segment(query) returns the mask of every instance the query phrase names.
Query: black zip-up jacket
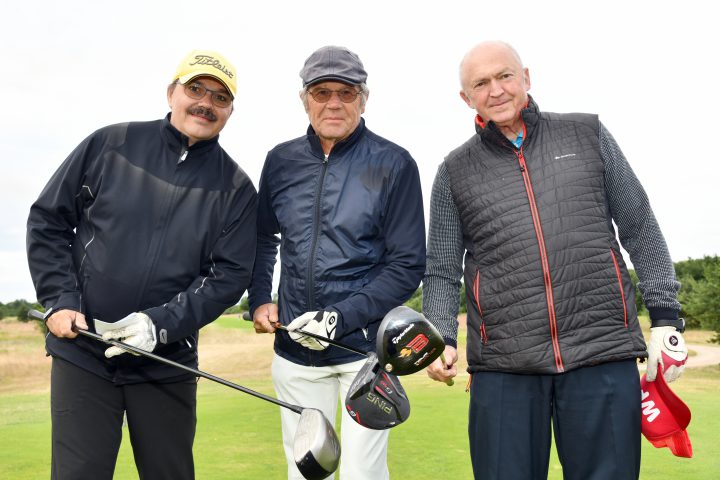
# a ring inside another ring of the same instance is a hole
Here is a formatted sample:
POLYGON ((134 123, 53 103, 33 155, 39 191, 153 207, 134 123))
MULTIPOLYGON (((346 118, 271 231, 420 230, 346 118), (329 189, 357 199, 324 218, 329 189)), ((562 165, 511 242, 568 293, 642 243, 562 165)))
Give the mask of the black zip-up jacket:
MULTIPOLYGON (((169 115, 164 120, 118 124, 97 130, 79 145, 54 174, 30 210, 27 235, 28 260, 39 302, 48 310, 71 309, 85 313, 91 331, 94 318, 111 323, 139 310, 149 315, 158 331, 158 344, 154 353, 196 368, 198 330, 238 301, 250 282, 256 244, 256 190, 247 176, 218 144, 218 137, 187 147, 187 139, 170 124, 169 115)), ((124 354, 108 359, 104 357, 105 344, 85 337, 64 340, 48 333, 46 340, 47 352, 119 384, 188 377, 182 371, 147 358, 124 354)))
MULTIPOLYGON (((370 131, 361 118, 360 124, 348 138, 336 144, 327 159, 312 126, 305 136, 277 145, 267 156, 260 183, 258 214, 258 252, 249 299, 252 310, 271 301, 272 276, 277 250, 280 244, 281 271, 278 302, 280 322, 285 325, 307 311, 332 310, 340 313, 335 339, 365 351, 375 350, 375 340, 379 323, 388 311, 406 301, 417 288, 425 270, 425 232, 422 195, 417 165, 407 151, 370 131)), ((275 350, 278 355, 301 365, 324 366, 359 360, 357 355, 333 346, 319 352, 308 349, 291 340, 286 332, 278 331, 275 336, 275 350)))

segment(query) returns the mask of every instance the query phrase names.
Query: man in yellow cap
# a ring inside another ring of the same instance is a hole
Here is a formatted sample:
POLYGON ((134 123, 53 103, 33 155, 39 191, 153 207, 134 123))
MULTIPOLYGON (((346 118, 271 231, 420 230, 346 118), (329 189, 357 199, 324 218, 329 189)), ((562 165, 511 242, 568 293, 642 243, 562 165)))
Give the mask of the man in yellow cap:
POLYGON ((166 91, 171 113, 161 120, 113 125, 99 129, 82 142, 60 166, 29 211, 27 236, 28 260, 38 299, 46 309, 46 350, 52 358, 51 391, 52 429, 52 479, 112 479, 122 435, 122 422, 125 413, 140 479, 194 479, 193 446, 196 421, 196 378, 180 370, 76 334, 76 329, 89 329, 196 369, 198 331, 239 300, 249 284, 256 246, 256 190, 245 173, 219 145, 218 138, 232 112, 236 88, 236 69, 216 52, 194 51, 182 60, 166 91))

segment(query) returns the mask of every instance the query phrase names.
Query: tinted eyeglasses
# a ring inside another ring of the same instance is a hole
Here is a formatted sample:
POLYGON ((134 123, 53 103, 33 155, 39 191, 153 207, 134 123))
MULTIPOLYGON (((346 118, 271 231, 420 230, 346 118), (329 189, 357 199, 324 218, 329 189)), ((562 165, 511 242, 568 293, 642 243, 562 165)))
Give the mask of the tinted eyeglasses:
POLYGON ((335 92, 342 103, 353 103, 357 97, 361 92, 351 87, 347 87, 336 90, 332 90, 327 88, 319 88, 307 91, 317 103, 327 103, 335 92))
POLYGON ((232 103, 233 99, 225 90, 211 90, 201 84, 196 82, 192 82, 184 85, 185 94, 194 99, 202 99, 209 92, 211 96, 211 101, 216 107, 223 108, 229 107, 232 103))

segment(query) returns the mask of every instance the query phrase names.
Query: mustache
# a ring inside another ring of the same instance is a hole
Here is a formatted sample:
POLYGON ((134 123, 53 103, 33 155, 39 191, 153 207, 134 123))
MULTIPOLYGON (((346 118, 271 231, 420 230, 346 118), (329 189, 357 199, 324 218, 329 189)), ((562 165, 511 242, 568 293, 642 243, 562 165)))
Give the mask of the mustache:
POLYGON ((189 114, 203 117, 210 121, 216 121, 217 117, 212 109, 202 106, 189 107, 188 112, 189 114))

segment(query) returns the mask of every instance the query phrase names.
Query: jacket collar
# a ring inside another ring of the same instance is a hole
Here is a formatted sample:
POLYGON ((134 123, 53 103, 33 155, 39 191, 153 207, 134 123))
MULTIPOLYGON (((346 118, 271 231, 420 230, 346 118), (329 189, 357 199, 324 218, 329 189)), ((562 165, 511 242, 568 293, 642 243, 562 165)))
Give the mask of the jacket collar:
MULTIPOLYGON (((513 145, 504 135, 493 121, 487 123, 478 115, 475 116, 475 125, 476 133, 480 135, 483 141, 495 144, 501 146, 513 145)), ((524 132, 523 137, 525 142, 530 138, 538 122, 540 115, 539 108, 532 97, 528 94, 528 102, 525 108, 521 111, 521 115, 524 125, 524 132)))
POLYGON ((196 151, 207 151, 219 145, 219 135, 217 135, 211 139, 199 141, 188 148, 188 137, 183 134, 170 123, 171 112, 170 111, 162 121, 162 126, 163 134, 168 144, 173 151, 180 152, 185 149, 196 151))
MULTIPOLYGON (((357 143, 364 134, 366 130, 364 118, 361 117, 357 127, 348 137, 334 145, 331 151, 331 155, 334 157, 340 155, 357 143)), ((307 136, 314 154, 324 159, 324 153, 319 138, 310 124, 307 130, 307 136)))

